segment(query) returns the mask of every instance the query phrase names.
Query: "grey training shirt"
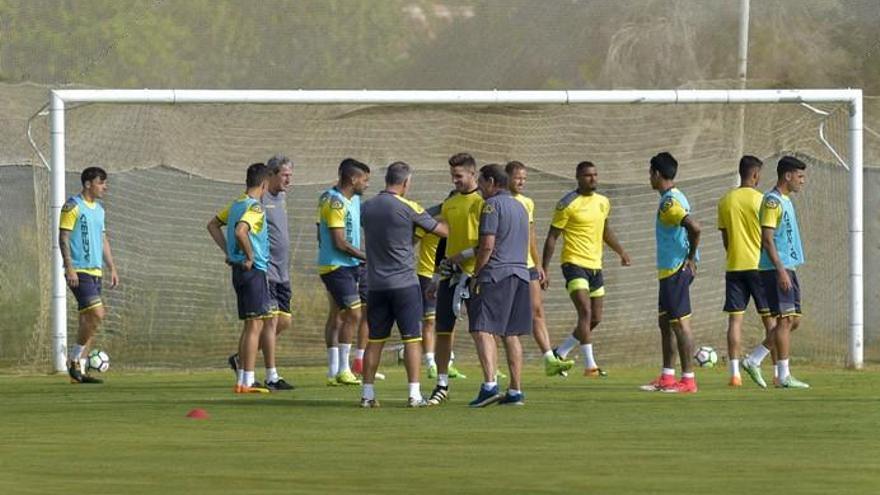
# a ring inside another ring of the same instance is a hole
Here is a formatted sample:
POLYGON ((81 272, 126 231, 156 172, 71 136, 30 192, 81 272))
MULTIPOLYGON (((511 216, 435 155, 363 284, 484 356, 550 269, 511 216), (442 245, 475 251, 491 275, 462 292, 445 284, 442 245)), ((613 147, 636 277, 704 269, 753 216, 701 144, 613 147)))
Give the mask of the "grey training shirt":
POLYGON ((403 288, 419 284, 415 269, 413 246, 414 227, 418 226, 431 233, 437 226, 437 221, 418 204, 391 192, 382 191, 377 195, 362 204, 361 220, 365 236, 369 290, 386 290, 403 288))
POLYGON ((527 252, 529 244, 529 226, 528 213, 520 202, 511 196, 508 190, 504 190, 485 200, 480 217, 479 236, 495 235, 495 246, 488 262, 480 271, 478 275, 478 281, 482 282, 487 281, 498 282, 512 275, 529 282, 529 273, 527 267, 527 252))
POLYGON ((290 259, 290 238, 288 226, 288 219, 286 209, 286 193, 282 191, 276 195, 266 192, 263 196, 262 200, 268 225, 268 232, 270 252, 267 274, 267 281, 277 283, 286 283, 290 281, 289 269, 290 259))

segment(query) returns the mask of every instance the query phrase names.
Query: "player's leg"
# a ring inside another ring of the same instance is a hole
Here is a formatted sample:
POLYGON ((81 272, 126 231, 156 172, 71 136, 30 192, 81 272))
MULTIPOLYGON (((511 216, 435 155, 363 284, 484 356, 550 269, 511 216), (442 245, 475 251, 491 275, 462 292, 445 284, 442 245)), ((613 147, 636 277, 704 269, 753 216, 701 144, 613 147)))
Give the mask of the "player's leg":
POLYGON ((325 343, 328 367, 327 372, 327 385, 332 386, 338 385, 335 378, 339 371, 338 350, 338 335, 341 324, 338 306, 330 293, 328 291, 328 315, 325 324, 325 343))
POLYGON ((407 407, 423 407, 428 405, 422 396, 420 386, 421 342, 422 338, 421 329, 421 322, 424 312, 422 304, 422 291, 419 285, 412 286, 391 291, 393 298, 391 302, 394 316, 404 348, 404 361, 407 375, 408 391, 407 407))
POLYGON ((78 325, 76 342, 70 348, 68 354, 68 372, 71 383, 81 383, 100 384, 102 380, 89 376, 87 368, 86 357, 89 346, 94 336, 97 332, 106 315, 101 296, 101 278, 82 273, 78 273, 78 286, 71 289, 77 301, 79 313, 78 318, 78 325))
POLYGON ((510 316, 505 329, 504 343, 510 377, 509 386, 506 394, 498 403, 502 405, 524 405, 524 398, 522 380, 523 354, 520 336, 528 335, 532 317, 535 313, 531 307, 531 291, 530 284, 511 276, 510 281, 514 285, 512 301, 509 312, 510 316))
POLYGON ((749 295, 752 291, 749 286, 748 275, 738 272, 726 272, 725 277, 725 300, 723 309, 728 315, 727 338, 729 378, 729 386, 738 387, 742 385, 739 367, 740 345, 744 313, 748 305, 749 295))
POLYGON ((431 278, 419 275, 420 290, 422 297, 422 306, 423 310, 422 323, 422 352, 427 373, 429 379, 435 379, 437 376, 437 366, 435 358, 435 326, 436 304, 436 294, 429 298, 429 291, 433 283, 431 278))
POLYGON ((368 289, 366 264, 361 264, 358 268, 358 273, 357 280, 359 297, 362 305, 361 312, 361 317, 358 323, 357 332, 355 359, 351 369, 356 375, 361 375, 363 371, 363 358, 367 343, 369 339, 369 334, 367 318, 367 308, 363 306, 367 305, 368 289))
POLYGON ((561 266, 563 275, 566 281, 566 289, 578 312, 578 316, 577 323, 573 331, 555 350, 556 354, 562 359, 565 359, 572 350, 577 347, 589 343, 584 340, 589 337, 588 334, 591 315, 587 314, 585 318, 581 311, 589 311, 590 307, 589 300, 589 296, 580 295, 580 300, 587 302, 579 306, 576 292, 580 291, 588 294, 590 287, 588 272, 583 268, 569 263, 566 263, 561 266))
MULTIPOLYGON (((341 267, 320 276, 338 309, 336 321, 338 325, 334 340, 333 335, 327 335, 328 353, 334 348, 338 351, 336 358, 329 356, 331 372, 334 364, 337 366, 337 372, 334 378, 337 384, 351 385, 360 385, 360 380, 350 371, 349 358, 353 337, 360 323, 361 313, 361 298, 358 287, 357 278, 358 267, 341 267)), ((328 379, 328 385, 332 383, 328 379)))
MULTIPOLYGON (((495 336, 506 333, 516 294, 512 280, 520 280, 512 276, 498 282, 480 281, 471 295, 468 308, 469 330, 474 341, 483 372, 483 382, 476 398, 469 403, 469 407, 484 407, 498 401, 503 397, 499 390, 496 377, 498 362, 495 336)), ((523 294, 528 311, 525 316, 527 323, 531 314, 530 303, 527 290, 523 294)))
POLYGON ((664 391, 679 393, 692 393, 697 392, 697 388, 693 366, 694 345, 690 322, 691 310, 689 287, 695 275, 686 267, 684 267, 675 274, 663 280, 668 282, 667 288, 669 296, 667 309, 672 331, 675 335, 682 372, 681 379, 672 387, 665 388, 664 391))
POLYGON ((762 361, 776 349, 776 335, 780 325, 780 291, 777 285, 776 270, 759 271, 760 291, 763 295, 763 301, 758 302, 756 298, 756 305, 760 308, 764 304, 768 309, 762 317, 766 331, 766 335, 764 341, 750 352, 741 362, 742 368, 752 380, 761 388, 766 388, 767 384, 762 375, 761 368, 762 361))
POLYGON ((798 279, 795 271, 787 271, 791 282, 791 287, 789 291, 780 293, 780 308, 781 318, 776 330, 776 341, 778 354, 777 371, 780 388, 806 389, 811 387, 808 384, 797 379, 790 372, 789 362, 791 339, 791 333, 800 326, 801 310, 801 297, 798 279))
POLYGON ((543 301, 543 291, 537 278, 537 271, 529 283, 529 292, 532 310, 532 335, 537 345, 543 356, 545 374, 548 376, 554 376, 565 372, 573 366, 574 362, 569 360, 563 360, 557 357, 552 348, 546 322, 543 301))
POLYGON ((428 400, 429 405, 439 405, 447 400, 449 381, 448 370, 454 338, 454 329, 456 318, 452 309, 452 302, 454 287, 450 286, 448 278, 439 281, 436 293, 435 346, 435 357, 438 371, 437 384, 428 400))
POLYGON ((378 368, 385 342, 389 338, 393 322, 393 315, 389 291, 371 291, 366 295, 368 300, 366 314, 364 318, 368 322, 369 334, 363 358, 363 381, 361 407, 370 408, 379 407, 379 403, 376 399, 374 387, 376 372, 378 368))
POLYGON ((597 368, 592 352, 592 342, 590 329, 591 313, 592 306, 590 300, 588 289, 577 289, 570 292, 570 297, 575 307, 577 315, 577 323, 575 328, 574 335, 577 339, 582 352, 586 352, 588 348, 590 351, 589 355, 583 354, 585 372, 590 369, 597 368))
POLYGON ((593 333, 601 321, 603 316, 604 308, 604 284, 601 272, 597 270, 592 273, 589 281, 590 287, 590 319, 589 342, 581 346, 581 350, 585 360, 585 368, 584 375, 590 377, 603 377, 607 376, 607 372, 599 367, 595 359, 592 338, 593 333))
POLYGON ((361 306, 359 302, 353 306, 347 307, 340 311, 341 325, 339 333, 339 342, 338 346, 339 354, 338 360, 339 364, 339 371, 336 377, 339 383, 347 385, 358 385, 362 382, 352 373, 350 366, 350 352, 354 335, 359 327, 361 316, 361 306))

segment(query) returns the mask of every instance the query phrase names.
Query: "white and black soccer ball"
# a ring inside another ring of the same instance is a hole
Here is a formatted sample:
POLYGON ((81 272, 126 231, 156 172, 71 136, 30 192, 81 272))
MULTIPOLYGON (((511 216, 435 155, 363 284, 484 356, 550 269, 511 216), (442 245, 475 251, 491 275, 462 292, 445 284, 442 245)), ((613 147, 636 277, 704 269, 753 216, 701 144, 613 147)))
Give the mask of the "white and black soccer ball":
POLYGON ((711 368, 715 366, 718 361, 718 355, 714 348, 710 346, 702 346, 695 352, 694 359, 699 366, 705 368, 711 368))
POLYGON ((100 372, 105 372, 109 369, 110 363, 109 355, 105 352, 99 349, 95 349, 88 353, 87 363, 90 370, 91 369, 100 372))

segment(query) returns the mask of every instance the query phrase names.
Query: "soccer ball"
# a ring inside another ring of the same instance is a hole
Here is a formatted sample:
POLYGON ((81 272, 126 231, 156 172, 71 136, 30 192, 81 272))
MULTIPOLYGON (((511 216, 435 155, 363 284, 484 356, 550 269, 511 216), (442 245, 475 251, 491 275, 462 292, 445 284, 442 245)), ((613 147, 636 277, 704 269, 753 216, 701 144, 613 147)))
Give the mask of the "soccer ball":
POLYGON ((714 367, 718 360, 718 356, 715 350, 710 346, 701 346, 694 355, 695 360, 700 367, 709 368, 714 367))
POLYGON ((105 352, 98 349, 93 349, 88 355, 88 367, 99 372, 105 372, 109 369, 110 363, 109 355, 105 352))

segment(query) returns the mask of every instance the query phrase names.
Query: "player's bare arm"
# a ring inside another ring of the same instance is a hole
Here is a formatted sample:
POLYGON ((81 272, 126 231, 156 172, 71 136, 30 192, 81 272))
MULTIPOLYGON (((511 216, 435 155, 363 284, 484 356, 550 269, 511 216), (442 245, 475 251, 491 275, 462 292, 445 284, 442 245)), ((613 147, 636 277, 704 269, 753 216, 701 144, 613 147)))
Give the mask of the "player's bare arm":
POLYGON ((253 267, 254 255, 249 236, 250 225, 245 222, 240 222, 236 224, 235 233, 235 237, 238 245, 244 254, 246 259, 242 264, 243 270, 249 270, 253 267))
POLYGON ((604 227, 603 240, 620 258, 622 266, 631 266, 631 260, 628 254, 619 242, 615 234, 609 224, 607 218, 604 223, 604 227))
POLYGON ((59 232, 59 247, 62 255, 63 265, 65 272, 65 278, 68 286, 72 288, 78 287, 79 281, 78 276, 73 266, 70 248, 70 239, 71 231, 60 229, 59 232))
POLYGON ((699 223, 689 215, 682 219, 681 225, 686 229, 689 243, 689 247, 686 264, 694 275, 696 274, 697 268, 695 260, 700 238, 701 230, 699 223))
POLYGON ((104 262, 110 270, 110 287, 113 288, 117 286, 119 282, 118 274, 115 263, 114 263, 110 246, 109 239, 105 232, 103 235, 103 256, 104 262))
POLYGON ((549 265, 555 250, 555 246, 558 239, 562 232, 562 230, 551 226, 548 231, 545 241, 542 256, 542 266, 545 273, 545 278, 542 285, 545 289, 550 286, 549 265))
POLYGON ((366 262, 366 256, 364 252, 354 247, 346 240, 344 228, 330 228, 329 230, 333 244, 336 249, 366 262))
POLYGON ((776 269, 777 273, 779 288, 785 292, 788 292, 792 286, 791 280, 785 267, 778 254, 774 239, 775 229, 770 227, 762 227, 762 246, 776 269))

